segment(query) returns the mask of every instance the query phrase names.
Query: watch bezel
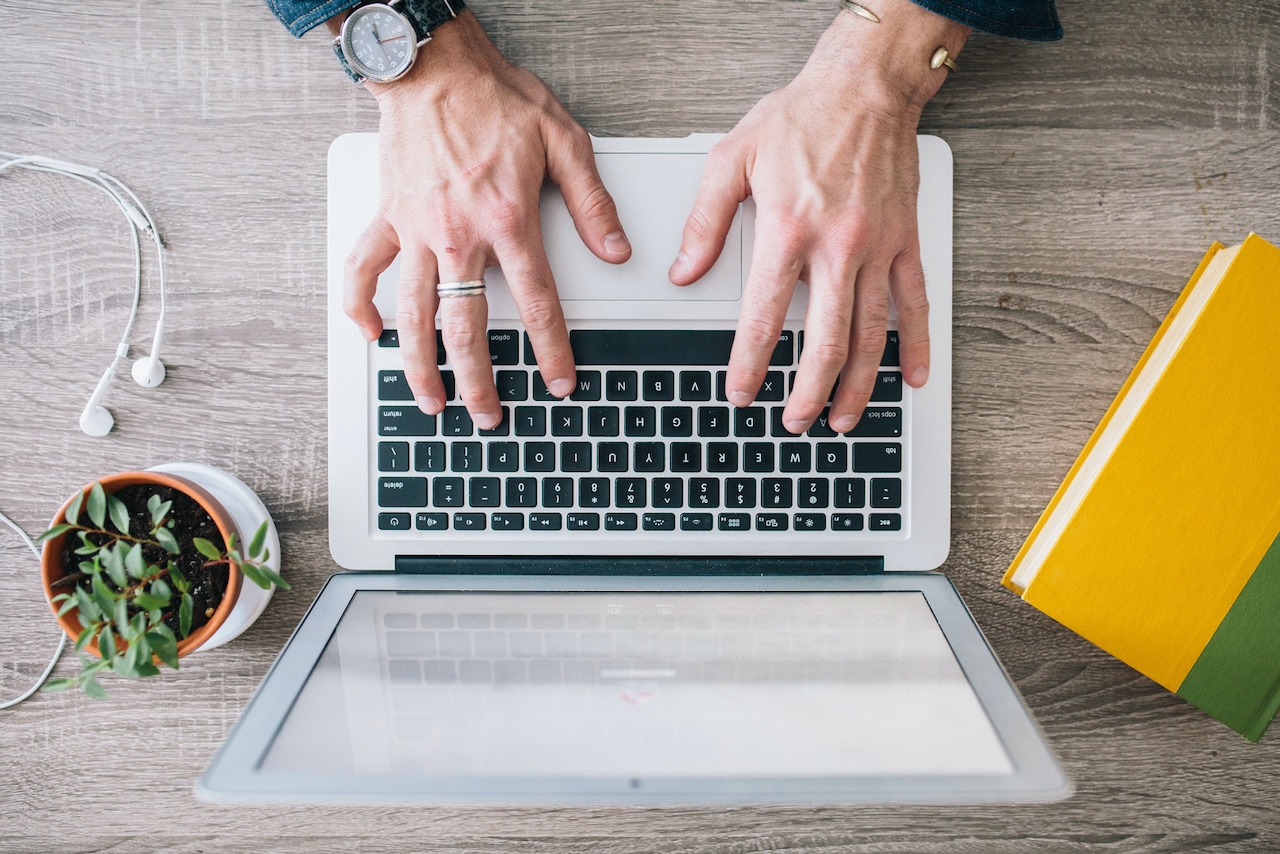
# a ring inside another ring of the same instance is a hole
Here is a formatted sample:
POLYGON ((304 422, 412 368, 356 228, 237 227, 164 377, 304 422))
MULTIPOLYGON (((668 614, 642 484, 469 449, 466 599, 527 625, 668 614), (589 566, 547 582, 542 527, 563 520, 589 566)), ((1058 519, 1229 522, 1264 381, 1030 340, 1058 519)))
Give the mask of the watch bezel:
POLYGON ((369 3, 356 7, 343 22, 338 39, 343 54, 351 68, 365 80, 383 83, 393 82, 404 76, 413 67, 419 46, 431 40, 431 34, 426 34, 420 39, 416 39, 417 31, 411 19, 403 12, 386 3, 369 3), (376 11, 388 12, 400 19, 411 36, 408 59, 403 68, 390 75, 380 74, 368 68, 356 56, 350 40, 353 35, 352 22, 376 11))

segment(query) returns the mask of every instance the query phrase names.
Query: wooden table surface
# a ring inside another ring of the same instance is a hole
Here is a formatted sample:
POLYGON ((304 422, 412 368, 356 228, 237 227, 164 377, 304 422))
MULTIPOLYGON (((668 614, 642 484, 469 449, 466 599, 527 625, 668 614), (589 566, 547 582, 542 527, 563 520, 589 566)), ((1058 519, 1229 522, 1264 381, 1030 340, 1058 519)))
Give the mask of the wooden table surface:
MULTIPOLYGON (((74 487, 100 474, 175 460, 202 460, 234 471, 262 495, 281 527, 286 575, 294 584, 240 640, 144 683, 109 679, 110 700, 44 694, 0 715, 0 850, 20 852, 509 851, 563 852, 1280 851, 1280 732, 1254 746, 1022 603, 997 580, 1210 241, 1237 242, 1251 230, 1280 241, 1280 7, 1273 1, 1061 0, 1067 40, 1046 46, 975 35, 922 123, 951 143, 955 158, 955 275, 953 545, 945 567, 1021 690, 1079 791, 1063 804, 1019 808, 627 809, 227 808, 195 802, 191 787, 327 576, 325 409, 325 148, 338 133, 377 128, 372 99, 344 80, 319 33, 295 43, 257 0, 98 1, 0 1, 0 149, 44 153, 96 165, 124 179, 147 201, 169 241, 168 381, 151 391, 121 375, 107 396, 118 426, 107 439, 86 438, 76 421, 128 315, 131 262, 120 218, 101 195, 59 177, 22 173, 0 177, 0 507, 35 533, 74 487)), ((507 56, 539 73, 586 128, 599 135, 668 135, 727 130, 757 98, 790 79, 833 14, 834 0, 655 0, 644 5, 616 0, 476 0, 474 6, 507 56)), ((39 672, 57 639, 31 558, 15 538, 0 532, 0 695, 13 695, 39 672)), ((152 276, 133 344, 143 351, 158 308, 152 276)))

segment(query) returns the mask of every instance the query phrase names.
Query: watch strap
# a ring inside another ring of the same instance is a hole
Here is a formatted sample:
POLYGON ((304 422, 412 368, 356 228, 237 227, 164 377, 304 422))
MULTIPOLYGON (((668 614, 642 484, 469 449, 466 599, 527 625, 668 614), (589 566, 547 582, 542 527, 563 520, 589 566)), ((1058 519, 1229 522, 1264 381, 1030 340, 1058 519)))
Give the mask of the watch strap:
MULTIPOLYGON (((465 0, 395 0, 387 4, 400 11, 408 18, 415 31, 418 41, 427 40, 435 29, 455 17, 465 8, 465 0)), ((365 78, 356 71, 347 60, 339 39, 333 42, 333 50, 343 70, 354 83, 361 83, 365 78)))

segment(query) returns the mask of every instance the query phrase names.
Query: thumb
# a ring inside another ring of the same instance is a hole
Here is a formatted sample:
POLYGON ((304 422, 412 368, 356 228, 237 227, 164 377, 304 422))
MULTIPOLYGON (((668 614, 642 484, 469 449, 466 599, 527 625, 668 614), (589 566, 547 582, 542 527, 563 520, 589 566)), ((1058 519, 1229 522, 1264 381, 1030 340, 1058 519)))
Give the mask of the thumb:
POLYGON ((567 208, 584 243, 595 255, 606 262, 618 264, 626 261, 631 255, 631 247, 621 226, 613 199, 603 184, 596 167, 590 137, 580 126, 574 125, 571 130, 557 129, 550 134, 547 155, 548 177, 559 186, 567 208))
POLYGON ((721 153, 725 150, 717 146, 708 156, 696 200, 684 228, 681 248, 669 272, 669 279, 676 285, 687 285, 696 281, 712 267, 722 251, 726 237, 739 205, 748 194, 745 166, 737 152, 721 153))

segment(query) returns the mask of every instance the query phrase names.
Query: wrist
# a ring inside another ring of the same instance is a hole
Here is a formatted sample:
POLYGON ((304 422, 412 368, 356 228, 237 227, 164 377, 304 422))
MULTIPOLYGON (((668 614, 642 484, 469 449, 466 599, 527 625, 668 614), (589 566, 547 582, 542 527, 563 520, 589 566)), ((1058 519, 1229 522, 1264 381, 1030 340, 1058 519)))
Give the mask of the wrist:
POLYGON ((971 29, 906 0, 858 0, 880 18, 880 24, 841 10, 820 39, 801 74, 823 79, 825 86, 834 85, 844 91, 856 88, 860 100, 875 105, 884 113, 918 118, 925 104, 939 90, 949 71, 930 67, 930 59, 937 48, 945 46, 951 59, 959 55, 971 29))
POLYGON ((433 30, 431 41, 420 49, 417 58, 409 72, 399 79, 389 83, 366 81, 365 86, 378 100, 380 105, 389 100, 394 100, 397 92, 410 91, 420 92, 425 88, 446 91, 459 79, 473 78, 477 74, 491 73, 499 67, 506 64, 506 60, 491 42, 479 21, 470 9, 464 9, 455 17, 433 30))

